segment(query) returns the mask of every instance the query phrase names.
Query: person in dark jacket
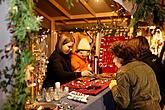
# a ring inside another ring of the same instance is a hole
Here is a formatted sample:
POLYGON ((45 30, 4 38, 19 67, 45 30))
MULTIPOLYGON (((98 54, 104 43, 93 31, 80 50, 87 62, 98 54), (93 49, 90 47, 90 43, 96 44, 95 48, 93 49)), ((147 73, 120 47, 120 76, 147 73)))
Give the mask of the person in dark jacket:
POLYGON ((165 72, 162 64, 160 58, 156 55, 152 54, 152 52, 150 50, 150 46, 147 39, 145 37, 141 36, 136 36, 138 37, 135 37, 131 39, 127 40, 127 46, 133 50, 131 51, 133 51, 136 58, 136 59, 144 62, 150 66, 154 71, 156 75, 157 81, 159 85, 161 95, 162 99, 160 103, 162 109, 165 103, 165 84, 164 86, 165 82, 164 80, 165 76, 165 72))
POLYGON ((163 43, 163 46, 161 50, 160 55, 159 57, 164 67, 165 67, 165 40, 163 43))
POLYGON ((163 80, 165 77, 165 40, 164 43, 160 53, 160 57, 159 57, 161 61, 162 65, 162 72, 163 70, 162 74, 161 79, 162 77, 161 82, 162 85, 161 90, 162 99, 161 104, 161 108, 165 110, 165 80, 163 80))
POLYGON ((115 43, 111 48, 111 52, 113 55, 113 61, 118 68, 118 70, 116 74, 116 80, 112 80, 109 86, 112 92, 112 94, 117 106, 117 110, 160 110, 160 106, 159 103, 161 98, 158 83, 157 83, 155 74, 151 67, 149 66, 145 63, 141 61, 136 60, 132 50, 130 48, 124 47, 126 46, 122 43, 115 43))
POLYGON ((63 34, 63 35, 57 37, 59 38, 57 43, 55 51, 53 52, 49 58, 49 62, 47 66, 47 70, 46 77, 44 82, 43 87, 54 87, 56 81, 57 82, 61 82, 59 83, 64 84, 77 78, 83 76, 88 76, 90 73, 91 75, 90 71, 85 70, 81 72, 73 72, 71 69, 71 62, 70 55, 72 47, 74 43, 72 37, 73 36, 67 36, 63 34))

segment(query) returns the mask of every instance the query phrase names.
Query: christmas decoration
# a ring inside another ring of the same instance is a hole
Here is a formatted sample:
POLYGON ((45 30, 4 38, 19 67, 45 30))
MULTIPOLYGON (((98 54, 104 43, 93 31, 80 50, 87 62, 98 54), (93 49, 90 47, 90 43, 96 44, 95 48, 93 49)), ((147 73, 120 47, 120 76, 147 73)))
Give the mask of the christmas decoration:
POLYGON ((124 7, 124 9, 131 13, 132 17, 131 18, 133 19, 131 19, 129 27, 131 28, 131 27, 135 28, 133 30, 133 36, 136 36, 138 28, 142 25, 142 21, 143 22, 147 23, 148 26, 150 26, 154 25, 161 28, 162 29, 165 16, 165 11, 162 7, 160 3, 162 2, 159 0, 111 0, 109 1, 114 1, 118 3, 124 7))
POLYGON ((32 70, 32 68, 31 67, 28 71, 29 65, 34 66, 36 61, 32 53, 31 45, 30 45, 32 37, 31 33, 39 30, 40 22, 40 20, 37 20, 37 18, 33 11, 33 0, 10 0, 8 1, 9 5, 9 10, 8 19, 6 19, 10 21, 9 28, 13 34, 11 43, 6 45, 3 50, 0 51, 4 53, 5 54, 1 57, 1 61, 2 60, 10 58, 13 58, 14 60, 13 64, 9 67, 8 65, 3 69, 1 71, 1 76, 4 76, 3 80, 0 81, 0 87, 6 92, 7 96, 7 100, 2 109, 9 110, 23 110, 26 100, 30 94, 29 93, 29 89, 26 84, 25 77, 25 73, 32 70), (11 90, 7 90, 10 86, 11 90))
MULTIPOLYGON (((41 43, 44 39, 46 37, 37 38, 37 40, 34 40, 32 32, 37 31, 39 30, 40 22, 41 19, 36 17, 36 16, 33 11, 33 0, 9 0, 9 5, 10 9, 9 11, 8 20, 10 21, 9 28, 13 34, 11 43, 6 45, 5 46, 3 50, 0 50, 0 52, 5 53, 3 54, 5 55, 1 56, 0 61, 5 59, 12 58, 15 60, 11 66, 7 66, 1 70, 0 71, 0 78, 4 77, 5 79, 0 81, 0 88, 8 94, 8 97, 6 102, 3 107, 3 109, 8 110, 23 110, 24 108, 25 103, 27 99, 30 95, 30 91, 28 86, 32 86, 32 83, 28 84, 28 80, 31 80, 31 74, 35 77, 39 77, 35 83, 42 83, 43 77, 46 69, 47 57, 47 56, 42 50, 35 47, 36 45, 31 45, 41 43), (8 89, 9 85, 11 88, 10 92, 8 89), (35 74, 35 71, 37 71, 37 74, 35 74), (27 78, 24 77, 27 76, 27 78), (10 71, 11 73, 8 72, 10 71)), ((158 26, 162 26, 163 24, 164 19, 165 15, 165 11, 161 8, 160 4, 160 0, 156 1, 157 0, 129 0, 127 1, 132 1, 136 3, 137 7, 135 12, 133 12, 133 19, 131 19, 131 25, 129 26, 134 26, 136 30, 137 27, 138 29, 138 23, 139 21, 143 21, 148 22, 149 25, 154 24, 158 26)), ((103 32, 104 29, 106 33, 107 32, 105 27, 104 24, 97 24, 99 25, 95 27, 95 33, 99 32, 103 32)), ((68 6, 73 6, 73 0, 66 0, 68 6)), ((113 34, 114 30, 112 29, 111 34, 113 34)), ((115 32, 117 31, 117 27, 115 27, 115 32)), ((2 1, 6 1, 4 0, 0 0, 0 4, 2 1)))
POLYGON ((134 0, 115 0, 113 1, 117 2, 123 6, 127 11, 131 13, 132 16, 135 12, 137 8, 137 5, 134 0))
POLYGON ((130 26, 131 28, 131 26, 134 27, 134 37, 136 34, 136 32, 140 24, 140 22, 144 22, 148 23, 146 24, 150 26, 154 25, 162 29, 165 16, 165 10, 161 7, 160 2, 160 0, 136 0, 137 8, 131 20, 130 26))

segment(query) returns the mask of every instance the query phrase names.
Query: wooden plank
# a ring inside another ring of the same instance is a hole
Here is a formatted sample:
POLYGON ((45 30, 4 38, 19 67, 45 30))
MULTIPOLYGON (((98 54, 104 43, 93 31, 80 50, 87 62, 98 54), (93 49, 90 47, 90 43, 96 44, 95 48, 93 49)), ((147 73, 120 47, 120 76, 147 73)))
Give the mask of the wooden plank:
MULTIPOLYGON (((117 13, 113 12, 106 12, 102 13, 96 13, 96 16, 94 16, 90 14, 85 14, 75 15, 71 15, 71 19, 81 19, 90 18, 103 17, 109 17, 116 16, 117 17, 118 16, 117 13)), ((67 18, 62 16, 60 17, 52 17, 53 20, 70 20, 67 18)))
POLYGON ((55 46, 57 42, 57 34, 55 30, 55 22, 52 21, 51 24, 51 37, 50 42, 51 40, 51 46, 50 44, 51 48, 51 52, 52 54, 55 49, 55 46))
POLYGON ((83 20, 87 23, 89 23, 87 19, 85 19, 83 20))
MULTIPOLYGON (((70 21, 65 23, 68 25, 77 24, 86 24, 86 21, 70 21)), ((123 21, 124 23, 123 19, 119 19, 121 18, 117 19, 112 19, 114 20, 110 19, 107 19, 101 20, 102 23, 115 21, 115 22, 119 22, 123 21)), ((95 20, 88 20, 88 23, 97 23, 99 21, 95 20)), ((56 22, 56 25, 63 25, 63 23, 56 22)))
POLYGON ((40 14, 49 20, 52 21, 53 19, 44 12, 38 8, 36 7, 33 9, 35 10, 40 14))
POLYGON ((95 11, 91 8, 85 0, 80 0, 80 3, 90 12, 93 16, 97 16, 96 15, 95 11))
POLYGON ((70 19, 71 18, 71 14, 70 16, 69 12, 66 11, 59 3, 54 0, 48 0, 56 7, 65 15, 70 19))

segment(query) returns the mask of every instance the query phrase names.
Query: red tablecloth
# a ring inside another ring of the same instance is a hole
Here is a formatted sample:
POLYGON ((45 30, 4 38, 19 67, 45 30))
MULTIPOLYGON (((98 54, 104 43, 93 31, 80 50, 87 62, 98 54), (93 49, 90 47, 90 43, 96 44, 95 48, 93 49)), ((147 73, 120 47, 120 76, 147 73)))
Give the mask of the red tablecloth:
POLYGON ((63 85, 64 86, 70 87, 69 88, 70 91, 75 91, 80 92, 85 94, 96 95, 103 90, 108 87, 110 82, 112 78, 111 75, 113 75, 109 73, 109 75, 106 75, 106 78, 101 76, 100 74, 99 77, 82 77, 72 81, 63 85))

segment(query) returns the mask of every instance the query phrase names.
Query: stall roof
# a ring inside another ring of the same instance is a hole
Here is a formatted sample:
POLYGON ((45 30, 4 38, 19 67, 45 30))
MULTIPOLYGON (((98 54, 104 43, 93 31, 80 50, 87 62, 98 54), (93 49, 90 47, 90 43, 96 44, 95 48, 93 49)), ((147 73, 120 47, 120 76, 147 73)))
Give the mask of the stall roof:
MULTIPOLYGON (((126 23, 118 23, 127 26, 129 21, 130 16, 131 16, 129 12, 128 12, 119 4, 115 2, 112 1, 114 0, 72 0, 74 6, 73 6, 69 8, 67 5, 67 0, 37 0, 35 9, 38 13, 46 18, 51 21, 54 21, 56 26, 66 27, 67 26, 79 26, 91 24, 95 24, 99 22, 104 23, 110 23, 121 21, 125 21, 122 19, 124 19, 128 22, 126 23)), ((161 1, 163 7, 165 5, 164 0, 161 1)))
POLYGON ((73 26, 85 24, 92 24, 100 22, 103 23, 108 23, 116 21, 118 21, 122 18, 129 18, 130 16, 130 14, 122 8, 122 6, 115 2, 112 2, 112 0, 73 0, 73 6, 69 8, 67 5, 66 0, 37 0, 35 10, 41 15, 42 15, 46 18, 51 21, 55 21, 55 25, 66 26, 68 25, 73 26), (123 15, 120 16, 118 15, 119 13, 123 15), (80 2, 77 2, 78 1, 80 2))

